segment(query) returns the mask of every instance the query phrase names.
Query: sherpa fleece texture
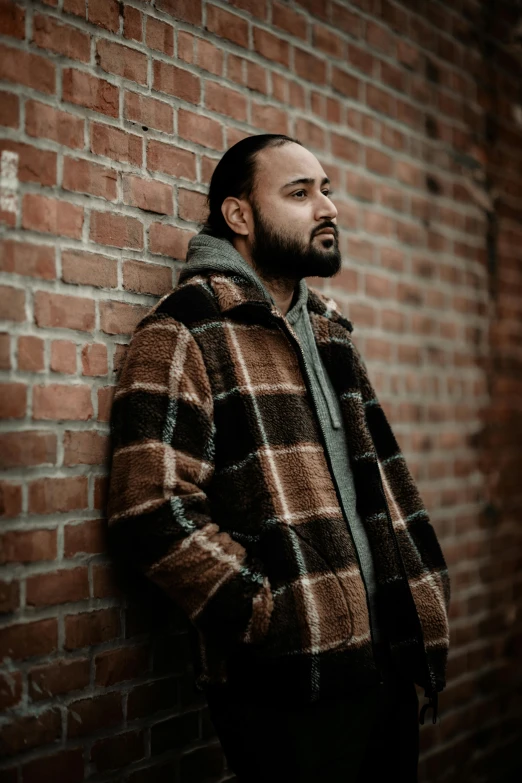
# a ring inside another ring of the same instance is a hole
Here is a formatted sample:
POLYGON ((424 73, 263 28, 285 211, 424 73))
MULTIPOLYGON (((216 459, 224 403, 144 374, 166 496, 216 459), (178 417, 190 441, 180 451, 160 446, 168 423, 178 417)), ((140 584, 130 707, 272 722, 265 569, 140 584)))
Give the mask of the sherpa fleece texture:
MULTIPOLYGON (((113 458, 108 504, 109 532, 114 548, 164 590, 190 618, 198 643, 194 660, 197 686, 222 685, 242 698, 300 703, 335 697, 378 679, 372 645, 366 594, 353 545, 330 474, 303 367, 296 334, 283 314, 245 277, 221 274, 195 275, 180 284, 143 318, 133 336, 115 395, 111 419, 113 458)), ((448 647, 449 578, 442 552, 412 477, 368 377, 366 367, 350 336, 353 328, 333 300, 310 288, 307 305, 317 346, 340 403, 355 482, 358 511, 366 529, 374 557, 380 612, 395 661, 404 674, 429 691, 443 690, 448 647)))

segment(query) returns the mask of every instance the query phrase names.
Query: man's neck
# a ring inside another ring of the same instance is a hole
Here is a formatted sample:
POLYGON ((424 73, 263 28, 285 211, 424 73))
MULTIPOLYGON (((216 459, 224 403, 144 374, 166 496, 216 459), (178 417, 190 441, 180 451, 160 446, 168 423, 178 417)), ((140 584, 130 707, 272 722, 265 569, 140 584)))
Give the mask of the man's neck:
POLYGON ((250 266, 252 267, 263 283, 271 295, 277 307, 283 315, 286 315, 290 308, 295 295, 297 281, 286 278, 266 278, 260 270, 255 266, 245 242, 237 241, 233 241, 236 249, 250 266))

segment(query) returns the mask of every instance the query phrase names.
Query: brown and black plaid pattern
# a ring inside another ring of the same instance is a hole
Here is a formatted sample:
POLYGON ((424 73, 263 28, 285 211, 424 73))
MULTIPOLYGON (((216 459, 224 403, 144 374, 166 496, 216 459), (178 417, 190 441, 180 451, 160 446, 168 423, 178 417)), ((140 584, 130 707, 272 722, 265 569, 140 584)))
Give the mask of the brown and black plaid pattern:
MULTIPOLYGON (((378 675, 374 661, 365 587, 350 533, 340 507, 309 390, 298 341, 288 321, 243 278, 213 273, 189 278, 159 302, 139 324, 131 342, 114 401, 111 423, 114 450, 109 501, 109 529, 114 548, 167 592, 191 619, 196 634, 195 659, 198 686, 222 683, 249 698, 311 702, 374 680, 378 675)), ((376 564, 379 608, 397 663, 428 691, 443 690, 448 642, 449 579, 441 550, 412 478, 350 336, 352 327, 332 301, 310 288, 308 306, 319 351, 341 402, 361 518, 367 529, 376 564)))

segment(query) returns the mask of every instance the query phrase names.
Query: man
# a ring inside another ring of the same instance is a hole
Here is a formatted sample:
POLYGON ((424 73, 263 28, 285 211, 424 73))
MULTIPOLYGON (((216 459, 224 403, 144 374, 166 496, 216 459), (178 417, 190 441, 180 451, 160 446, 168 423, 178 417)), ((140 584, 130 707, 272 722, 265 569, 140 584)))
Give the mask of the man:
POLYGON ((437 693, 444 688, 448 641, 449 580, 445 563, 428 516, 351 337, 352 327, 334 301, 306 285, 305 276, 332 277, 341 267, 336 219, 328 178, 318 160, 297 141, 281 135, 259 135, 234 144, 217 165, 209 188, 209 217, 203 230, 190 241, 188 256, 177 285, 137 326, 116 393, 111 422, 114 450, 109 506, 109 529, 115 549, 163 589, 184 610, 192 622, 197 685, 204 693, 228 762, 240 781, 356 781, 381 772, 402 783, 418 780, 418 701, 415 684, 423 687, 436 717, 437 693))

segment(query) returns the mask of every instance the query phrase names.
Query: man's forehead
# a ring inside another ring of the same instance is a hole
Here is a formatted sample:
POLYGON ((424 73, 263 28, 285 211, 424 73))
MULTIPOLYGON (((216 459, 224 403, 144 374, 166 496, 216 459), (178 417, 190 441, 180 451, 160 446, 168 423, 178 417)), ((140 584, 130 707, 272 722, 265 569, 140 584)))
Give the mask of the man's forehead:
POLYGON ((322 180, 326 175, 320 163, 312 153, 302 146, 293 143, 289 143, 278 147, 265 148, 259 155, 258 162, 258 174, 260 179, 269 181, 272 186, 278 187, 285 183, 306 178, 310 178, 322 180))

